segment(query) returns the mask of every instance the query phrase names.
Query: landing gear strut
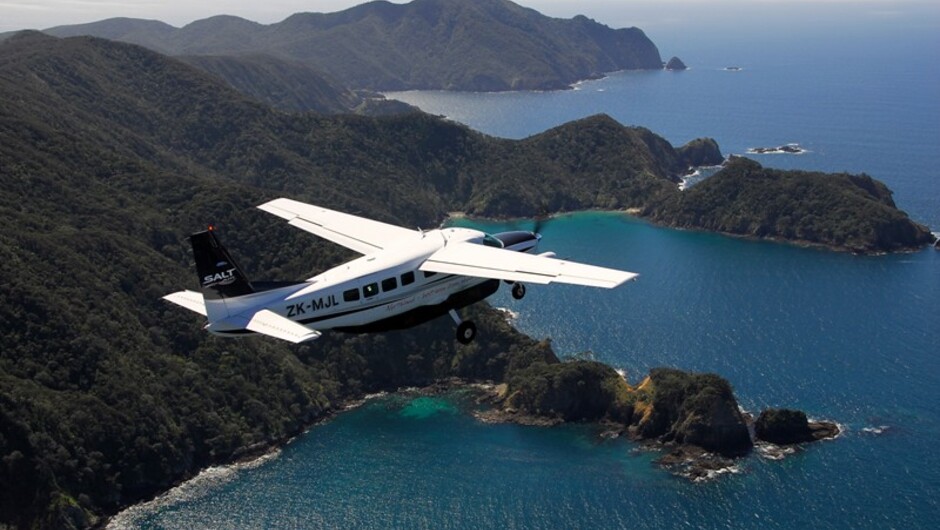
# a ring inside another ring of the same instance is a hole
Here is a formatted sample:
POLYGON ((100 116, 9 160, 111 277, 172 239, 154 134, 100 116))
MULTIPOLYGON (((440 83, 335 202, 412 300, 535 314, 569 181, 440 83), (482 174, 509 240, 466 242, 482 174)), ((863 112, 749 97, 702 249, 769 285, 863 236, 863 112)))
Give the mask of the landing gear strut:
POLYGON ((513 284, 511 291, 512 297, 517 300, 521 299, 525 296, 526 292, 526 288, 524 284, 517 282, 513 284))
POLYGON ((462 344, 468 344, 473 341, 477 333, 477 329, 474 323, 470 320, 464 321, 459 316, 456 311, 452 309, 448 313, 457 325, 456 336, 457 341, 462 344))

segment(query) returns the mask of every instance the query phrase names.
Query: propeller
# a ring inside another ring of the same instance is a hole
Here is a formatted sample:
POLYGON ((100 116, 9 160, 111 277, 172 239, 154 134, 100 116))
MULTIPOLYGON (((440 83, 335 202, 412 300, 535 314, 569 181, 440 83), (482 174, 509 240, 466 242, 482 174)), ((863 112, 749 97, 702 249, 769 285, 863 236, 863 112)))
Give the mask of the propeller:
POLYGON ((544 215, 540 215, 535 218, 535 221, 533 227, 531 231, 535 234, 540 234, 542 229, 547 222, 548 216, 544 215))
POLYGON ((534 223, 531 232, 534 234, 539 235, 546 224, 551 220, 551 216, 548 212, 546 208, 543 207, 539 209, 542 211, 534 217, 534 223))

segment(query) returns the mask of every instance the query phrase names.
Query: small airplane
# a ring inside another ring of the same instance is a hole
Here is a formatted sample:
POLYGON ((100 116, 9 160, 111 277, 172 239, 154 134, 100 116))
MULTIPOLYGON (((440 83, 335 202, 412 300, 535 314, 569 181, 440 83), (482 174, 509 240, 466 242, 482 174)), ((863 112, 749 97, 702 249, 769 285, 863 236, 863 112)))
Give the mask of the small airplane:
POLYGON ((332 329, 349 332, 375 332, 408 328, 447 314, 456 322, 456 340, 467 345, 477 336, 474 322, 460 319, 457 310, 482 300, 496 292, 501 280, 511 284, 512 297, 522 299, 526 291, 524 282, 546 284, 554 282, 612 288, 639 276, 634 273, 556 259, 551 251, 533 255, 542 236, 534 232, 513 231, 490 234, 468 228, 408 229, 280 197, 257 207, 285 219, 291 225, 358 252, 362 256, 300 282, 251 282, 237 265, 212 228, 190 236, 202 293, 185 289, 162 298, 208 318, 207 331, 224 337, 258 333, 297 343, 319 338, 322 330, 332 329))

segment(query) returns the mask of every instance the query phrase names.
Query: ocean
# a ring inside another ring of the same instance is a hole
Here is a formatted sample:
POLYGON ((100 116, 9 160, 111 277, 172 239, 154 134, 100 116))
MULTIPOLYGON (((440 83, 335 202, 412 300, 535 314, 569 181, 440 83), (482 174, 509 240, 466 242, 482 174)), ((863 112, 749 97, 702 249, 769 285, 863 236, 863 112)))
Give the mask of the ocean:
MULTIPOLYGON (((596 426, 580 425, 546 428, 484 424, 471 417, 475 405, 460 393, 436 398, 407 394, 379 396, 314 428, 273 455, 249 465, 211 470, 157 501, 128 510, 111 524, 120 528, 932 528, 940 518, 940 462, 935 445, 940 438, 940 252, 929 248, 917 253, 865 257, 697 232, 666 229, 617 213, 587 212, 557 217, 544 224, 541 248, 565 257, 640 272, 639 281, 611 291, 564 286, 530 286, 525 300, 515 301, 502 289, 490 302, 518 313, 515 326, 537 338, 550 337, 559 355, 589 354, 624 371, 633 383, 657 365, 717 373, 729 379, 742 406, 753 413, 770 406, 798 408, 844 425, 845 433, 836 440, 814 444, 778 462, 755 454, 741 460, 733 473, 695 485, 657 468, 654 454, 624 440, 599 438, 596 426)), ((769 167, 865 172, 889 184, 899 206, 918 221, 940 231, 940 182, 934 168, 940 144, 940 66, 937 30, 918 26, 904 31, 852 26, 851 32, 805 32, 796 40, 749 41, 748 47, 699 27, 681 39, 697 45, 680 55, 692 68, 684 72, 624 72, 561 92, 486 94, 411 92, 390 95, 494 135, 519 139, 572 119, 604 111, 624 124, 646 126, 678 145, 698 136, 716 137, 725 154, 796 142, 809 151, 801 155, 749 155, 769 167)), ((462 220, 488 230, 531 227, 531 220, 502 223, 462 220)))

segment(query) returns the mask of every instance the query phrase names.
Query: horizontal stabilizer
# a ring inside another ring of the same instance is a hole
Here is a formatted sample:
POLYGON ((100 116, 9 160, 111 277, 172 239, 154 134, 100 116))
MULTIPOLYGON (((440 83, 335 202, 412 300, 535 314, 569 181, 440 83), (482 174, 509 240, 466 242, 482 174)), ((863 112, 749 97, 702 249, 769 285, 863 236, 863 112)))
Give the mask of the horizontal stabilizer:
POLYGON ((637 277, 636 273, 584 264, 485 246, 472 243, 459 243, 449 245, 431 255, 418 269, 425 271, 469 276, 544 284, 556 282, 606 288, 612 288, 637 277))
POLYGON ((191 290, 185 290, 165 295, 163 299, 205 316, 207 315, 204 299, 202 294, 191 290))
POLYGON ((320 337, 321 333, 306 327, 296 322, 265 309, 259 311, 254 314, 246 325, 246 329, 258 333, 295 343, 300 343, 306 341, 315 339, 320 337))

